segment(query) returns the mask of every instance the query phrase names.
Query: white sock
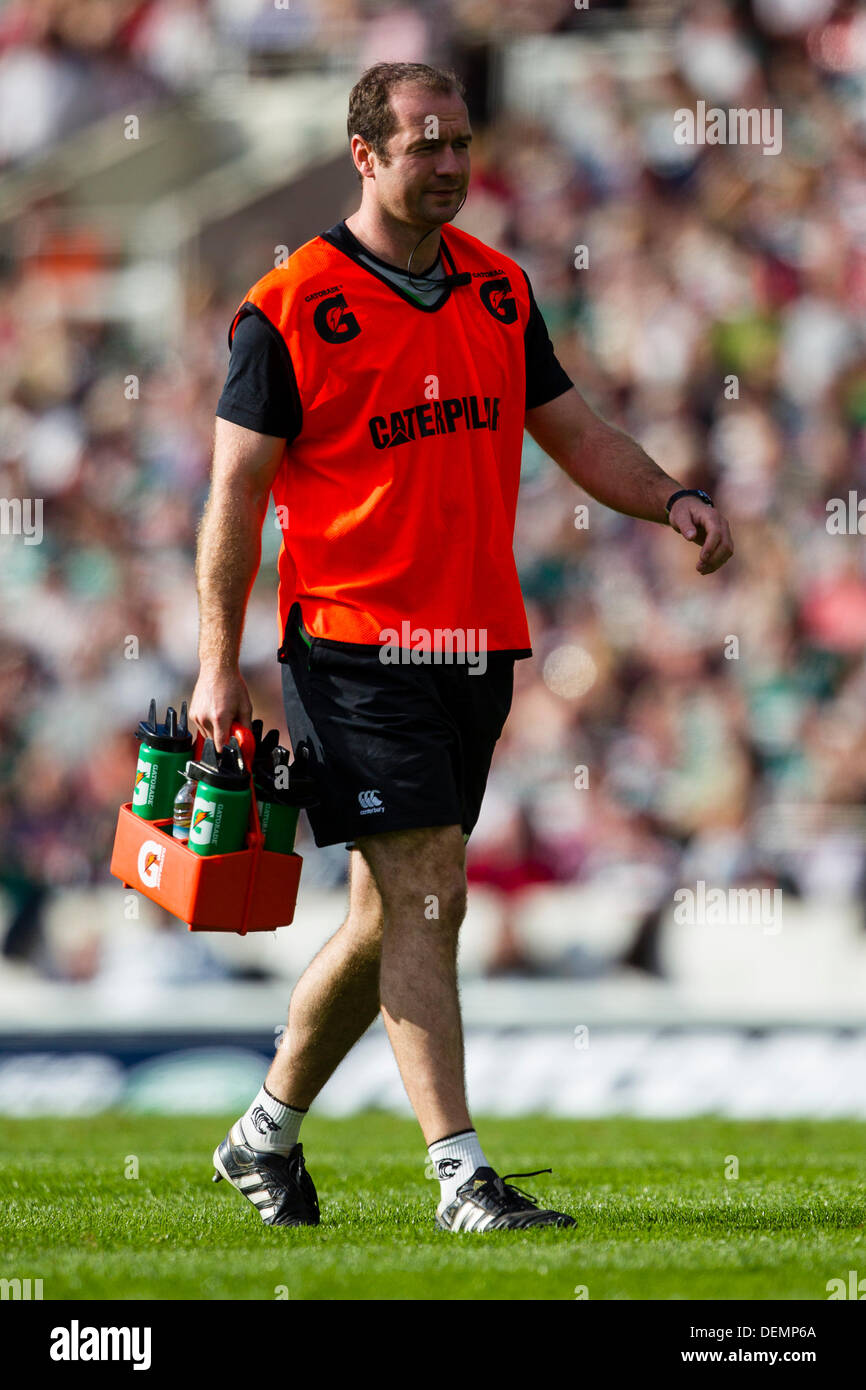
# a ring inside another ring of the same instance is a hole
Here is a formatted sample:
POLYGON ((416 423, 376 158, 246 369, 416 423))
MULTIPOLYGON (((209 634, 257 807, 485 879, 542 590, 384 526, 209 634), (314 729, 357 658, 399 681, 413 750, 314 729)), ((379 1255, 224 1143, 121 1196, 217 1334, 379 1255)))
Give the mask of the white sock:
POLYGON ((295 1109, 279 1101, 270 1094, 263 1085, 248 1109, 238 1122, 244 1140, 252 1149, 287 1155, 297 1142, 301 1124, 307 1111, 295 1109))
POLYGON ((456 1196, 459 1187, 469 1180, 477 1168, 490 1166, 481 1148, 476 1132, 469 1130, 442 1139, 429 1146, 428 1152, 433 1163, 434 1172, 440 1183, 441 1195, 439 1210, 444 1209, 456 1196))

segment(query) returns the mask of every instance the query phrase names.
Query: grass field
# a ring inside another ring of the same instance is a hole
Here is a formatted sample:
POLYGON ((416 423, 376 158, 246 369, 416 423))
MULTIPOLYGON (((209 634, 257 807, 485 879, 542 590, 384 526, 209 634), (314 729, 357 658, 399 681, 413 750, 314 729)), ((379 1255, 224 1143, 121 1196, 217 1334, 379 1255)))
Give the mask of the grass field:
POLYGON ((574 1299, 577 1286, 586 1286, 589 1299, 827 1299, 826 1282, 853 1269, 866 1277, 866 1124, 851 1122, 608 1121, 576 1122, 542 1118, 478 1122, 486 1153, 505 1173, 552 1166, 554 1174, 517 1182, 536 1196, 576 1216, 577 1229, 453 1236, 432 1228, 433 1198, 439 1187, 423 1178, 425 1153, 414 1123, 378 1113, 345 1120, 308 1119, 302 1135, 308 1166, 318 1188, 323 1220, 317 1229, 270 1229, 228 1184, 211 1185, 210 1154, 233 1118, 103 1116, 86 1120, 4 1121, 0 1141, 0 1277, 42 1278, 44 1299, 274 1299, 280 1286, 290 1299, 574 1299))

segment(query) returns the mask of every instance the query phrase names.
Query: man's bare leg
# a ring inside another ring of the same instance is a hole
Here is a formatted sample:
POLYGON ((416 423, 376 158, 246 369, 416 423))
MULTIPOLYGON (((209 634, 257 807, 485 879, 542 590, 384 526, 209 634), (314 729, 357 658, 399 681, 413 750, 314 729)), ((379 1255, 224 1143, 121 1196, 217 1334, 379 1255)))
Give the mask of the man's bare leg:
POLYGON ((379 969, 383 918, 381 898, 368 865, 356 849, 350 853, 350 899, 347 920, 324 945, 298 981, 291 996, 287 1028, 264 1084, 272 1096, 296 1109, 307 1109, 350 1049, 373 1022, 379 1010, 379 969))
POLYGON ((450 826, 384 833, 359 839, 356 844, 372 870, 384 910, 384 924, 379 985, 382 1013, 403 1082, 428 1146, 445 1136, 472 1130, 465 1094, 463 1037, 457 983, 457 942, 466 904, 465 847, 460 827, 450 826))
POLYGON ((460 826, 452 826, 385 833, 360 839, 356 843, 372 869, 382 900, 384 916, 380 978, 381 1010, 406 1090, 422 1130, 441 1188, 436 1220, 438 1228, 454 1232, 575 1225, 572 1216, 540 1206, 502 1181, 487 1160, 469 1116, 465 1092, 463 1036, 457 982, 457 942, 466 903, 465 847, 460 826))
POLYGON ((457 941, 466 901, 465 852, 461 830, 456 826, 370 835, 357 842, 368 873, 353 856, 349 917, 301 978, 292 996, 286 1044, 279 1049, 263 1092, 214 1152, 216 1178, 226 1178, 255 1205, 268 1225, 318 1225, 318 1200, 297 1139, 300 1116, 374 1017, 378 1001, 401 1075, 435 1166, 441 1189, 436 1223, 448 1231, 521 1228, 531 1225, 574 1226, 573 1217, 541 1208, 497 1179, 478 1142, 466 1105, 463 1039, 457 985, 457 941), (275 1122, 260 1128, 255 1117, 259 1108, 275 1122), (248 1118, 263 1141, 258 1143, 244 1128, 248 1118))

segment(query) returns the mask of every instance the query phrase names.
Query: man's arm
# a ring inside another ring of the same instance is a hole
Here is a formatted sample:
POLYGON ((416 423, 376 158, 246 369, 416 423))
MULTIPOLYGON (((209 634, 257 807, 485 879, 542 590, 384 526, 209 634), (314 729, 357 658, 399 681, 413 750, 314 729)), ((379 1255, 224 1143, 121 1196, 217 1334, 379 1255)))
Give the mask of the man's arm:
MULTIPOLYGON (((606 506, 631 516, 666 524, 665 502, 683 485, 663 472, 632 438, 596 416, 574 387, 545 404, 526 411, 526 427, 535 440, 578 485, 606 506)), ((702 547, 696 570, 704 575, 720 568, 734 552, 728 523, 719 512, 692 496, 680 499, 671 509, 670 525, 686 538, 702 547)))
POLYGON ((252 708, 247 689, 239 670, 239 654, 248 598, 261 561, 261 533, 271 488, 286 445, 285 439, 258 433, 217 416, 210 492, 198 532, 196 569, 199 609, 199 652, 200 672, 190 705, 190 718, 206 737, 213 737, 218 751, 228 739, 232 722, 251 724, 252 708))

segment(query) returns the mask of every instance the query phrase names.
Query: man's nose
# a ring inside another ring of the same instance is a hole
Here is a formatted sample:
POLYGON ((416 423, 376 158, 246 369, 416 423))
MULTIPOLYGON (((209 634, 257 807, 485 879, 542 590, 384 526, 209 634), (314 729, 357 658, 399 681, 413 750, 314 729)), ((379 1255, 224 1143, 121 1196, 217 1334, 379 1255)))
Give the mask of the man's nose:
POLYGON ((451 145, 444 145, 441 150, 438 158, 436 162, 436 173, 441 176, 458 174, 462 175, 462 168, 451 145))

